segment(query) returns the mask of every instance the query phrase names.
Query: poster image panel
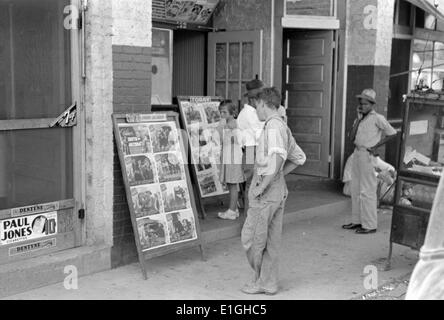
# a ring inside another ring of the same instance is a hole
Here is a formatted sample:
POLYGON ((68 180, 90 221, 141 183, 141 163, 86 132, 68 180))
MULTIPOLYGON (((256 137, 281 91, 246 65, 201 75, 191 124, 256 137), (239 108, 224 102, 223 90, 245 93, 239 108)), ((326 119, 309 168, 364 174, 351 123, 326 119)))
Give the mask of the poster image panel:
POLYGON ((203 115, 202 110, 199 105, 192 104, 188 102, 184 102, 182 105, 183 110, 185 117, 187 125, 190 125, 198 123, 205 123, 205 119, 203 115))
POLYGON ((214 7, 212 7, 204 6, 197 18, 195 20, 196 23, 199 23, 206 24, 210 18, 214 10, 214 7))
POLYGON ((195 159, 198 160, 195 162, 196 166, 198 172, 202 172, 214 169, 213 164, 215 162, 207 151, 208 151, 208 149, 203 147, 199 149, 199 159, 195 159))
POLYGON ((141 155, 139 156, 127 156, 125 159, 125 164, 129 182, 130 186, 142 185, 147 184, 151 184, 156 181, 155 177, 154 162, 148 155, 141 155))
POLYGON ((153 152, 156 153, 174 151, 179 151, 178 138, 178 133, 175 124, 166 122, 164 123, 154 124, 150 125, 150 132, 152 140, 153 152))
POLYGON ((166 225, 165 217, 162 214, 157 216, 153 216, 137 220, 137 225, 140 242, 142 251, 153 249, 157 247, 163 246, 168 244, 169 242, 167 238, 166 225))
POLYGON ((212 124, 217 123, 221 120, 221 118, 219 110, 219 102, 211 102, 203 104, 203 106, 208 124, 212 124))
POLYGON ((152 151, 149 132, 149 126, 142 124, 119 124, 119 132, 122 143, 122 147, 124 155, 130 155, 151 153, 152 151))
POLYGON ((182 7, 182 3, 180 1, 176 0, 166 0, 165 3, 165 10, 166 10, 165 14, 167 18, 172 18, 172 19, 176 18, 179 13, 180 12, 182 7))
POLYGON ((34 215, 17 217, 0 221, 0 245, 8 245, 13 243, 17 243, 25 241, 38 239, 57 234, 57 212, 49 212, 34 215))
POLYGON ((216 178, 212 172, 207 173, 199 174, 198 175, 198 180, 200 189, 203 196, 210 196, 218 193, 219 189, 218 190, 218 185, 221 185, 220 184, 217 178, 217 181, 216 178))
POLYGON ((205 144, 201 148, 206 153, 214 160, 216 164, 220 163, 222 147, 221 141, 222 141, 220 132, 217 127, 212 127, 208 126, 202 131, 201 136, 201 140, 205 141, 205 144))
POLYGON ((194 7, 195 1, 183 1, 182 4, 181 8, 178 14, 178 16, 182 19, 186 20, 190 19, 191 15, 192 15, 192 11, 194 7))
POLYGON ((158 184, 148 185, 135 187, 131 188, 131 195, 135 214, 136 218, 160 214, 163 213, 163 210, 161 198, 160 188, 158 184))
POLYGON ((190 209, 191 207, 188 188, 185 181, 178 181, 176 182, 165 183, 160 185, 164 209, 166 213, 170 212, 183 210, 190 209))
POLYGON ((159 181, 160 183, 173 181, 184 180, 184 173, 183 164, 177 153, 165 153, 163 154, 156 154, 155 159, 157 166, 159 181))
POLYGON ((197 237, 195 226, 194 217, 191 211, 184 211, 182 212, 178 212, 168 213, 166 216, 167 224, 168 228, 169 236, 171 243, 175 243, 190 240, 196 239, 197 237))

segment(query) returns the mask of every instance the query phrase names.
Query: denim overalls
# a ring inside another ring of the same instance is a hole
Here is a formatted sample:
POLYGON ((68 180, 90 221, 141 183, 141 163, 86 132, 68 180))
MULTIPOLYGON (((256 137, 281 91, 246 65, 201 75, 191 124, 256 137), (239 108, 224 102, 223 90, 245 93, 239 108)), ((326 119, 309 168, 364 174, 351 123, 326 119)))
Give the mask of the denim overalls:
MULTIPOLYGON (((248 196, 249 200, 249 206, 245 223, 242 230, 242 244, 245 250, 250 265, 254 271, 254 283, 267 291, 273 292, 278 290, 278 259, 281 242, 283 216, 285 204, 288 194, 287 188, 282 169, 280 171, 262 194, 257 198, 252 197, 252 190, 255 186, 259 185, 263 177, 258 175, 256 167, 248 196)), ((283 126, 287 127, 280 117, 272 117, 266 123, 264 129, 265 136, 267 136, 267 125, 270 120, 277 119, 281 121, 283 126)), ((289 141, 287 137, 284 141, 289 141)), ((286 148, 288 151, 288 142, 286 148)))

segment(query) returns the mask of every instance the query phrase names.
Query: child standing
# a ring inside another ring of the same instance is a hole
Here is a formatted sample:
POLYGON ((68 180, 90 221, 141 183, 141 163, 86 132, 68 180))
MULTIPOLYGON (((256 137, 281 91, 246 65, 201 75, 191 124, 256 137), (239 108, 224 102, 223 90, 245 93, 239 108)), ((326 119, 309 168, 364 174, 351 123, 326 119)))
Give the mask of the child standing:
POLYGON ((239 194, 239 184, 245 182, 245 179, 242 167, 242 137, 235 118, 236 114, 236 105, 230 100, 225 100, 220 104, 219 109, 222 119, 219 126, 219 133, 222 140, 221 162, 220 179, 221 183, 225 183, 228 187, 230 194, 230 205, 227 211, 218 213, 218 217, 222 219, 234 220, 239 217, 239 212, 237 207, 239 194))

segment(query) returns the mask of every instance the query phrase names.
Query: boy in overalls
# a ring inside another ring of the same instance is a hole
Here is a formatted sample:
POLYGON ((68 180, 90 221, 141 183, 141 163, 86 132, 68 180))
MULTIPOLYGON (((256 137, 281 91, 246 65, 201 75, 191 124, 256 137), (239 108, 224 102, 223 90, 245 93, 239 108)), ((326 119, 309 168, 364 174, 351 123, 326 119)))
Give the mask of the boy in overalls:
POLYGON ((249 206, 245 223, 242 232, 242 242, 250 265, 254 271, 254 278, 241 290, 246 294, 265 294, 272 295, 278 292, 278 258, 281 241, 283 214, 288 192, 283 174, 289 173, 305 162, 305 155, 295 143, 290 131, 278 112, 281 100, 280 92, 275 88, 264 88, 257 96, 257 113, 260 120, 266 122, 256 151, 256 162, 252 181, 248 196, 249 200, 249 206), (290 164, 286 163, 287 157, 292 160, 290 164), (291 147, 291 156, 287 154, 291 147))

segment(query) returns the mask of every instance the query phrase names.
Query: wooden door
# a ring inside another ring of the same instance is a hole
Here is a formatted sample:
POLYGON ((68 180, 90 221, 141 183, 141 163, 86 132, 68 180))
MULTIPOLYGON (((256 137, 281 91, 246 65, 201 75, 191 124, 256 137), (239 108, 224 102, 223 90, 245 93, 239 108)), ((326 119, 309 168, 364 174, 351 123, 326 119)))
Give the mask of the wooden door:
POLYGON ((257 77, 261 80, 262 72, 261 64, 262 58, 262 31, 241 31, 237 32, 225 32, 209 33, 208 46, 208 95, 213 96, 219 96, 224 98, 233 100, 234 102, 241 101, 244 93, 246 92, 246 83, 257 77))
POLYGON ((333 53, 334 45, 333 31, 288 31, 284 32, 284 66, 283 91, 287 108, 288 123, 298 143, 307 155, 307 161, 305 165, 297 169, 294 173, 321 177, 329 177, 331 141, 332 86, 333 76, 333 53))
POLYGON ((0 39, 4 49, 0 51, 0 72, 3 76, 0 82, 0 129, 0 264, 75 247, 81 244, 80 220, 77 213, 82 204, 76 200, 74 180, 79 179, 75 174, 75 151, 81 143, 77 140, 79 129, 70 127, 64 128, 49 126, 66 109, 77 100, 77 96, 73 80, 79 76, 77 67, 78 56, 75 52, 78 31, 64 28, 64 8, 73 3, 69 0, 42 0, 37 2, 32 0, 12 1, 0 0, 0 39))

